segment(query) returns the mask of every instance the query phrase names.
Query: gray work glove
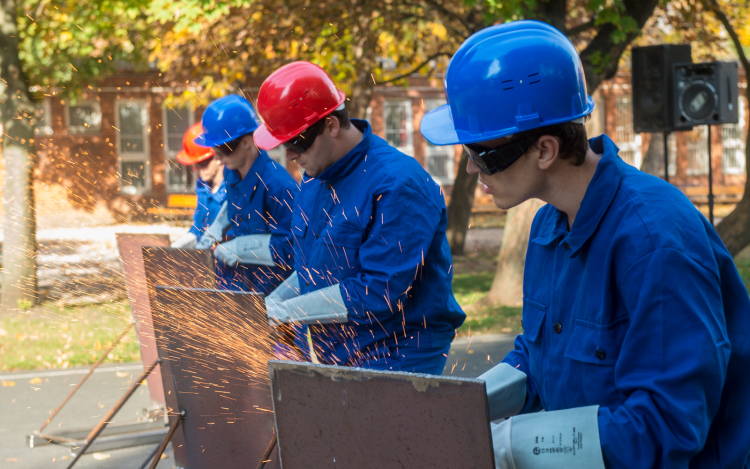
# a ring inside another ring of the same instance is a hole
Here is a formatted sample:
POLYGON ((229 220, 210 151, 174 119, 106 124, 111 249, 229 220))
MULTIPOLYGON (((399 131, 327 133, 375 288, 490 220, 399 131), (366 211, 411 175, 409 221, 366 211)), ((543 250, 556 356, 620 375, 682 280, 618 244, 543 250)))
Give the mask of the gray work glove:
POLYGON ((229 229, 230 225, 228 215, 228 203, 225 201, 222 205, 213 223, 206 229, 196 245, 196 249, 209 249, 215 243, 220 243, 224 235, 229 229))
POLYGON ((348 312, 342 297, 339 283, 284 301, 276 301, 269 296, 266 300, 266 307, 269 324, 273 326, 290 323, 305 324, 321 324, 344 323, 348 322, 348 312))
POLYGON ((275 266, 270 249, 271 234, 259 234, 257 235, 251 235, 241 236, 216 246, 214 250, 214 255, 217 260, 224 262, 228 267, 235 267, 238 263, 260 265, 275 266))
POLYGON ((197 236, 190 232, 189 232, 184 235, 171 244, 171 248, 182 249, 194 249, 198 240, 197 236))

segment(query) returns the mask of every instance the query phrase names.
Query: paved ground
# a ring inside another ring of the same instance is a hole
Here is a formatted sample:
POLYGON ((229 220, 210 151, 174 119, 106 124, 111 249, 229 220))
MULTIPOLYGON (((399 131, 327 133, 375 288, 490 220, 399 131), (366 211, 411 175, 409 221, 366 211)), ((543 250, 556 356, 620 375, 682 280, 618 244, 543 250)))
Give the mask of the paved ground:
MULTIPOLYGON (((84 375, 87 369, 64 370, 15 373, 0 375, 0 414, 0 467, 33 469, 52 468, 65 468, 70 462, 68 450, 64 447, 53 445, 31 448, 26 445, 26 435, 38 428, 48 416, 50 411, 59 404, 84 375)), ((91 376, 79 392, 49 426, 50 430, 92 427, 119 398, 142 370, 141 364, 130 364, 117 367, 103 367, 91 376)), ((493 335, 457 339, 453 344, 444 374, 462 377, 477 377, 497 363, 512 349, 513 335, 493 335)), ((83 456, 74 467, 79 468, 123 469, 139 468, 156 445, 152 445, 109 451, 83 456)), ((141 387, 113 421, 118 422, 133 421, 143 415, 143 409, 150 405, 147 388, 141 387)), ((159 462, 158 469, 171 469, 174 465, 170 451, 168 457, 159 462)))

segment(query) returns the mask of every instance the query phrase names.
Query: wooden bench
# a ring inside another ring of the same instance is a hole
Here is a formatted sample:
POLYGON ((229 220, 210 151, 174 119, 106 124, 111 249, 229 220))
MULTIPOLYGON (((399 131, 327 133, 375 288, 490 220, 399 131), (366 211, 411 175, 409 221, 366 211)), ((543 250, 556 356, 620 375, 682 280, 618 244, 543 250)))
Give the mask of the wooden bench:
POLYGON ((167 203, 167 207, 154 207, 147 209, 147 214, 168 217, 192 217, 197 206, 197 196, 193 194, 170 194, 167 203))
MULTIPOLYGON (((742 199, 744 192, 744 186, 713 186, 714 204, 736 204, 742 199)), ((708 204, 708 185, 704 186, 689 186, 681 188, 683 192, 694 204, 699 205, 708 204)))

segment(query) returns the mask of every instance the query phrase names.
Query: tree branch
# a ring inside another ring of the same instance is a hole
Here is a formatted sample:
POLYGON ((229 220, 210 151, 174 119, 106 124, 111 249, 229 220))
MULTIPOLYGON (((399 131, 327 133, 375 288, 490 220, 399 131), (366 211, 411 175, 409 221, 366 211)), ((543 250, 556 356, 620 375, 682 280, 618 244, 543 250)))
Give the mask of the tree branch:
POLYGON ((452 53, 444 52, 439 52, 429 57, 424 61, 413 68, 412 70, 389 79, 385 81, 381 81, 379 84, 391 83, 408 77, 416 72, 431 61, 439 57, 444 56, 452 56, 452 53))
POLYGON ((723 25, 725 29, 730 36, 737 50, 738 55, 747 77, 750 77, 750 64, 744 52, 743 47, 737 34, 734 28, 730 23, 728 18, 721 8, 716 0, 708 0, 709 6, 714 13, 723 25))
POLYGON ((571 37, 569 36, 574 36, 583 32, 590 29, 595 26, 596 16, 593 16, 590 20, 572 28, 568 29, 564 32, 566 36, 571 37))
POLYGON ((442 4, 435 0, 423 0, 425 4, 429 5, 438 12, 446 16, 458 21, 464 28, 468 33, 463 36, 467 37, 473 33, 473 28, 462 18, 457 14, 453 12, 448 9, 442 4))

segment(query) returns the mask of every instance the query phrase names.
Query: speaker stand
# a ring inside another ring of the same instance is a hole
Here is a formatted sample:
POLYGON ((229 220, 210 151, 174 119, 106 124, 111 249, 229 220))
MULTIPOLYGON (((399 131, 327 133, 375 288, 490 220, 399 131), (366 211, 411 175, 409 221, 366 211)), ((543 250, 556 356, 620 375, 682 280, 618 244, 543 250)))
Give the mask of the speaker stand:
POLYGON ((664 177, 665 181, 669 183, 669 153, 668 149, 669 145, 668 144, 669 132, 663 132, 663 142, 664 166, 665 164, 664 172, 665 170, 664 177))
POLYGON ((708 191, 709 189, 708 198, 709 220, 712 227, 714 226, 714 215, 713 211, 714 205, 713 182, 712 173, 712 165, 711 148, 712 144, 711 133, 711 125, 707 125, 708 135, 707 134, 708 146, 708 191))

